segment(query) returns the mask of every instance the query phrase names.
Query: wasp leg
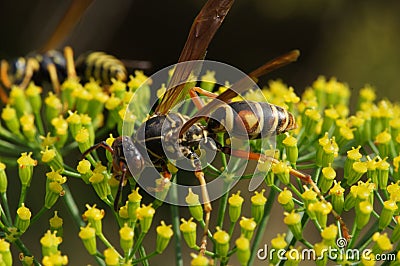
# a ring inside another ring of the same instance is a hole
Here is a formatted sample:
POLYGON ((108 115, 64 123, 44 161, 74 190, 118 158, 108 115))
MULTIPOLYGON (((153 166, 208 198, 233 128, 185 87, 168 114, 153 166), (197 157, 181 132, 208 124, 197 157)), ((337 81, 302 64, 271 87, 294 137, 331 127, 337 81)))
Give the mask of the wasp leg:
POLYGON ((52 85, 55 92, 58 96, 60 93, 60 85, 56 69, 55 65, 53 63, 49 63, 47 66, 47 70, 49 74, 52 85))
MULTIPOLYGON (((219 150, 224 153, 230 155, 241 158, 244 158, 250 160, 254 160, 269 161, 275 164, 279 162, 278 160, 270 156, 267 156, 263 154, 237 150, 233 150, 229 147, 222 147, 222 144, 216 143, 219 150)), ((290 174, 296 177, 301 179, 304 183, 309 184, 312 188, 317 194, 321 201, 326 203, 327 202, 325 198, 318 187, 312 179, 310 175, 306 174, 294 169, 290 168, 290 174)), ((332 214, 336 220, 338 220, 341 226, 342 234, 348 241, 351 237, 349 231, 343 219, 336 211, 332 210, 332 214)))
POLYGON ((203 207, 205 214, 205 224, 201 243, 200 248, 200 252, 203 256, 204 255, 206 250, 208 233, 209 229, 209 225, 212 208, 208 192, 206 185, 206 181, 202 169, 200 160, 196 153, 190 152, 186 157, 190 159, 193 163, 193 165, 195 169, 194 173, 200 184, 203 202, 203 207))
POLYGON ((108 145, 105 141, 101 141, 103 142, 100 142, 94 145, 87 150, 82 154, 82 158, 85 158, 88 154, 97 149, 101 147, 107 150, 112 154, 114 154, 114 151, 112 147, 108 145))
POLYGON ((67 73, 67 77, 70 78, 76 78, 76 73, 74 61, 73 55, 73 51, 71 47, 67 46, 64 49, 64 56, 66 61, 67 73))
POLYGON ((170 183, 171 177, 172 179, 172 175, 169 171, 166 164, 164 164, 160 167, 162 167, 162 175, 163 177, 160 183, 157 179, 156 186, 155 188, 151 187, 147 187, 148 190, 154 192, 162 192, 165 188, 168 183, 170 183))
POLYGON ((196 107, 199 110, 204 107, 205 104, 204 103, 200 97, 197 95, 200 94, 211 98, 215 98, 218 97, 218 94, 213 93, 202 89, 203 88, 198 87, 194 87, 189 90, 189 94, 191 98, 191 99, 196 107))
POLYGON ((121 171, 121 175, 119 180, 119 184, 118 188, 117 193, 114 200, 114 210, 117 211, 118 211, 118 209, 121 197, 123 190, 123 186, 124 188, 126 180, 126 176, 128 169, 126 163, 122 161, 119 162, 119 167, 121 171))
POLYGON ((25 89, 31 81, 33 76, 34 72, 39 70, 39 63, 33 58, 28 58, 27 60, 25 72, 24 78, 20 84, 18 85, 22 88, 25 89))
POLYGON ((0 99, 4 104, 8 103, 8 96, 2 85, 0 83, 0 99))
POLYGON ((0 79, 3 85, 8 89, 10 89, 12 85, 8 75, 9 64, 8 63, 6 60, 1 60, 0 69, 0 79))

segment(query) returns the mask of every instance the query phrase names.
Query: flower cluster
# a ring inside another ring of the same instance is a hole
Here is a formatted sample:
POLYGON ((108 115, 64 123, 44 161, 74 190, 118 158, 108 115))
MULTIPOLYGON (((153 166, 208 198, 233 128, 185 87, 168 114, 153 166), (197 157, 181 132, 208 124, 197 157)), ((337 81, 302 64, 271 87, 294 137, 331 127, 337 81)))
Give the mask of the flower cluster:
MULTIPOLYGON (((301 250, 313 249, 319 265, 357 263, 364 265, 373 265, 380 254, 392 255, 394 265, 400 264, 400 172, 400 106, 387 100, 377 101, 374 89, 369 86, 360 89, 355 108, 350 108, 350 88, 334 78, 320 77, 300 96, 280 81, 272 81, 261 92, 249 91, 244 95, 235 97, 232 101, 250 100, 261 101, 266 98, 273 104, 284 107, 296 117, 297 128, 277 137, 272 151, 259 146, 259 140, 251 140, 251 148, 259 159, 255 173, 236 176, 235 171, 241 164, 240 160, 228 165, 228 160, 236 160, 221 153, 221 166, 205 165, 204 172, 208 179, 222 175, 225 187, 218 208, 214 208, 209 222, 211 207, 209 203, 202 204, 199 196, 189 189, 186 201, 191 217, 179 217, 179 206, 172 206, 172 226, 161 220, 155 228, 156 210, 164 205, 161 200, 142 200, 136 181, 128 171, 122 181, 121 163, 112 148, 117 135, 131 135, 149 115, 151 93, 163 94, 165 86, 150 89, 151 83, 142 72, 135 72, 128 82, 113 80, 111 85, 103 85, 93 80, 82 84, 75 75, 69 75, 56 90, 31 82, 26 88, 13 84, 0 113, 1 118, 0 135, 0 196, 1 200, 0 217, 0 264, 12 265, 11 245, 15 245, 21 252, 20 259, 24 265, 38 264, 40 256, 32 255, 23 237, 48 212, 58 208, 57 202, 62 198, 80 229, 76 234, 89 254, 103 265, 124 265, 148 264, 150 259, 164 252, 173 236, 178 240, 182 237, 191 251, 191 265, 207 265, 218 262, 223 266, 237 261, 239 265, 252 265, 257 258, 257 250, 263 247, 262 238, 270 220, 281 221, 287 231, 279 232, 268 242, 273 249, 285 251, 283 257, 272 254, 267 258, 272 266, 284 262, 288 265, 299 265, 304 259, 301 250), (87 210, 81 215, 67 184, 71 178, 79 180, 98 198, 98 202, 86 205, 87 210), (242 190, 233 193, 229 191, 234 181, 246 182, 249 178, 264 178, 263 186, 251 196, 242 190), (17 207, 12 211, 7 196, 10 174, 9 169, 15 167, 21 191, 15 198, 17 207), (34 179, 43 180, 44 188, 40 210, 33 209, 29 194, 34 179), (357 258, 348 256, 347 250, 364 251, 367 247, 371 250, 370 254, 357 258), (330 258, 325 251, 329 248, 340 249, 340 256, 330 258), (129 181, 131 190, 128 197, 119 197, 122 189, 129 181), (106 214, 115 217, 115 227, 102 222, 106 214), (104 159, 95 149, 99 147, 106 147, 104 159), (155 248, 146 253, 147 242, 152 242, 155 248), (309 228, 317 233, 317 240, 307 233, 309 228), (281 211, 270 213, 275 203, 281 211), (108 238, 109 234, 117 237, 119 244, 108 238), (156 239, 145 237, 155 232, 156 239), (85 153, 85 158, 71 161, 85 153), (347 245, 338 244, 344 238, 347 245), (245 213, 246 204, 251 205, 245 213)), ((61 251, 64 233, 63 222, 67 214, 56 211, 40 241, 43 265, 66 265, 71 258, 61 251)), ((170 175, 157 180, 156 191, 158 198, 173 197, 168 181, 174 183, 181 172, 168 163, 170 175)), ((230 87, 229 81, 223 87, 215 88, 215 72, 207 72, 198 84, 203 90, 221 92, 230 87)), ((178 264, 183 264, 180 245, 176 245, 175 256, 178 264)), ((235 139, 226 139, 222 134, 217 136, 223 145, 230 145, 235 139)))

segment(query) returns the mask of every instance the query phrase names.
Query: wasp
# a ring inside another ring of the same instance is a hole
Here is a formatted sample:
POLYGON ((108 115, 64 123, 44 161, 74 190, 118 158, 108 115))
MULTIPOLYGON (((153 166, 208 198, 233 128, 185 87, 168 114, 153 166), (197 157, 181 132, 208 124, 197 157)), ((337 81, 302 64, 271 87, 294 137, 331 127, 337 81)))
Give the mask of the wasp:
MULTIPOLYGON (((169 182, 171 175, 167 167, 168 158, 177 159, 183 156, 191 162, 193 171, 200 184, 205 214, 205 226, 200 252, 204 252, 206 248, 208 227, 212 208, 206 187, 206 183, 199 156, 194 152, 201 142, 209 143, 211 149, 228 154, 253 160, 269 160, 276 164, 277 160, 261 154, 236 150, 218 143, 216 134, 233 130, 245 138, 256 139, 266 134, 280 134, 295 128, 296 124, 294 116, 283 108, 266 103, 252 102, 230 102, 231 99, 246 90, 245 81, 239 80, 229 89, 219 95, 207 92, 197 87, 188 89, 185 83, 170 88, 162 97, 152 116, 139 127, 136 133, 131 136, 119 136, 110 147, 105 141, 96 144, 83 153, 84 157, 101 146, 112 153, 112 162, 114 174, 120 179, 119 188, 114 200, 114 208, 118 209, 123 187, 128 177, 139 175, 146 165, 151 164, 162 169, 165 182, 169 182), (195 118, 190 118, 177 112, 170 112, 171 108, 181 101, 188 94, 190 95, 195 105, 199 110, 195 118), (215 99, 205 106, 197 94, 203 94, 215 99), (218 120, 208 119, 206 125, 202 124, 199 120, 205 117, 211 112, 218 120), (217 120, 231 121, 224 128, 217 120), (220 106, 222 102, 228 103, 228 107, 220 106), (135 167, 128 168, 128 162, 135 167), (208 142, 207 139, 215 140, 208 142)), ((210 42, 233 4, 233 0, 209 0, 194 20, 186 42, 179 58, 178 62, 203 59, 210 42)), ((248 75, 254 81, 262 75, 297 60, 300 53, 296 50, 283 55, 268 62, 248 75)), ((171 78, 170 84, 178 84, 182 80, 187 80, 191 72, 187 67, 178 65, 171 78)), ((308 183, 312 182, 310 176, 292 169, 291 173, 308 183)))

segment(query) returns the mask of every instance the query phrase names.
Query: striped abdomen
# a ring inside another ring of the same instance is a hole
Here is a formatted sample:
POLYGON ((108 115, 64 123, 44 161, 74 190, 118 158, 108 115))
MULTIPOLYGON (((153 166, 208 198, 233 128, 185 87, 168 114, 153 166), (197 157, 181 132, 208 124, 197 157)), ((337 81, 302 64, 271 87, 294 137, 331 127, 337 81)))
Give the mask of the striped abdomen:
POLYGON ((221 107, 211 114, 211 117, 208 123, 207 130, 214 133, 227 132, 231 135, 240 138, 244 138, 255 139, 265 137, 274 134, 280 134, 293 129, 297 127, 294 116, 288 111, 281 107, 263 102, 239 101, 241 102, 233 102, 223 107, 221 107))
POLYGON ((111 84, 111 79, 122 80, 122 81, 126 80, 127 76, 127 71, 124 65, 120 60, 113 56, 102 52, 89 52, 78 57, 76 64, 76 69, 81 78, 85 81, 89 81, 91 77, 96 80, 100 81, 104 84, 111 84))

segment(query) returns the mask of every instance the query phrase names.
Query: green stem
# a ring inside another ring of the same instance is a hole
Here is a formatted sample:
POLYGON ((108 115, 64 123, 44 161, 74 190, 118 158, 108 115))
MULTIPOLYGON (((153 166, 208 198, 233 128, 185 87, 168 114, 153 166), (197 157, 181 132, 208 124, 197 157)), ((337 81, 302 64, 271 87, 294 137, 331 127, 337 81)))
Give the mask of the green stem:
MULTIPOLYGON (((104 235, 101 231, 100 234, 97 235, 99 239, 103 242, 104 245, 108 248, 114 249, 113 245, 112 245, 104 235)), ((121 255, 118 256, 122 257, 121 255)))
POLYGON ((138 258, 140 259, 133 260, 133 265, 135 265, 139 263, 140 262, 146 261, 151 258, 158 254, 156 251, 153 251, 153 252, 149 254, 144 257, 138 258))
POLYGON ((316 165, 315 163, 310 163, 308 164, 296 164, 296 168, 299 170, 309 169, 313 169, 317 166, 316 165))
POLYGON ((48 209, 47 208, 43 206, 35 216, 31 219, 30 224, 32 224, 36 222, 47 210, 48 212, 48 209))
POLYGON ((147 233, 141 232, 140 232, 139 236, 135 243, 131 253, 130 256, 132 256, 128 259, 131 259, 138 250, 141 245, 144 238, 146 234, 147 233))
POLYGON ((12 224, 12 220, 11 213, 9 207, 8 200, 6 192, 2 193, 0 193, 0 195, 1 199, 4 204, 5 219, 8 224, 10 225, 12 224))
POLYGON ((19 203, 18 205, 19 207, 23 205, 21 204, 25 202, 25 200, 27 191, 27 187, 26 185, 22 185, 21 187, 21 191, 19 199, 19 203))
POLYGON ((81 178, 81 175, 79 173, 71 171, 64 169, 62 172, 62 174, 68 176, 76 178, 81 178))
POLYGON ((351 236, 352 236, 349 243, 348 242, 347 248, 350 249, 352 248, 355 242, 355 239, 357 239, 359 234, 361 230, 357 228, 356 224, 354 224, 352 230, 351 236))
POLYGON ((14 243, 23 254, 25 256, 33 257, 33 261, 34 265, 40 265, 40 264, 35 258, 25 245, 23 243, 20 239, 18 239, 14 241, 14 243))
POLYGON ((175 253, 175 257, 176 265, 179 266, 183 266, 182 252, 181 241, 182 238, 180 228, 179 230, 180 224, 179 217, 179 209, 175 202, 177 203, 178 199, 177 186, 172 186, 171 190, 170 191, 170 195, 172 200, 172 204, 170 206, 171 210, 172 222, 172 227, 174 234, 175 253))
POLYGON ((62 198, 74 221, 78 228, 85 226, 85 225, 84 221, 83 221, 79 210, 71 193, 69 188, 67 184, 63 184, 63 188, 65 192, 64 196, 62 198))
POLYGON ((255 257, 256 253, 255 251, 259 249, 258 248, 263 238, 265 231, 266 230, 268 221, 270 217, 270 213, 272 209, 272 205, 273 205, 276 192, 275 190, 271 190, 268 197, 267 202, 265 206, 264 214, 261 220, 259 225, 255 236, 254 241, 251 247, 252 252, 249 260, 248 265, 253 265, 256 255, 255 257))
MULTIPOLYGON (((206 255, 210 257, 215 258, 216 254, 213 252, 205 250, 205 255, 206 255)), ((200 247, 196 245, 193 249, 197 251, 200 251, 200 247)))
POLYGON ((219 209, 218 208, 217 226, 221 228, 222 228, 225 215, 226 207, 227 209, 228 195, 229 197, 228 189, 230 185, 228 182, 224 181, 223 187, 223 191, 224 193, 220 200, 219 209))
POLYGON ((142 260, 142 266, 149 266, 149 264, 145 249, 143 245, 141 245, 138 252, 139 252, 140 258, 144 258, 146 259, 142 260))
POLYGON ((38 129, 38 131, 41 136, 45 136, 45 132, 43 122, 41 116, 40 111, 38 112, 34 112, 34 114, 36 125, 38 129))

